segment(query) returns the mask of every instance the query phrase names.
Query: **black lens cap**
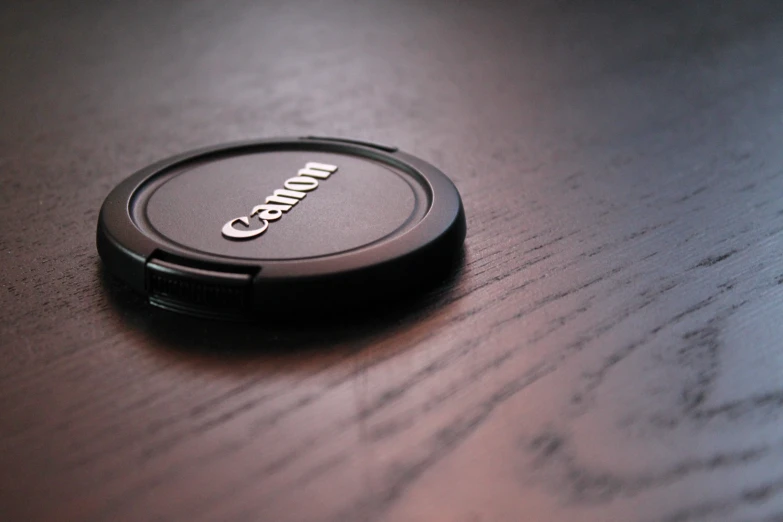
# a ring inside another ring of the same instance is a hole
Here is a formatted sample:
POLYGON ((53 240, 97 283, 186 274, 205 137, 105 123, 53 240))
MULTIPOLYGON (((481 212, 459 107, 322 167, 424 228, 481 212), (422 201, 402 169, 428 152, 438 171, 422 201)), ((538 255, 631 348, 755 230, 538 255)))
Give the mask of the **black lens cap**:
POLYGON ((152 305, 197 316, 239 319, 260 318, 277 311, 322 311, 370 306, 416 292, 446 273, 458 258, 467 228, 460 196, 452 182, 434 166, 394 148, 345 139, 306 137, 231 143, 184 153, 144 168, 121 183, 109 195, 101 208, 97 233, 97 248, 108 270, 147 297, 152 305))

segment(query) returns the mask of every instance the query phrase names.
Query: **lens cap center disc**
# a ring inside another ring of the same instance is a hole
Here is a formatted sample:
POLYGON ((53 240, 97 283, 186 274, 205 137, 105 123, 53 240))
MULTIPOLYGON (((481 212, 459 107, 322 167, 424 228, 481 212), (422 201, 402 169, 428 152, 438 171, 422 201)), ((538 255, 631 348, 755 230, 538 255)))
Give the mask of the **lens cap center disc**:
POLYGON ((418 221, 429 206, 429 194, 420 183, 411 182, 411 178, 375 160, 321 152, 282 151, 275 153, 251 153, 197 164, 166 180, 150 196, 137 219, 163 238, 190 249, 220 256, 265 260, 309 258, 336 254, 369 245, 396 232, 412 221, 418 221), (258 215, 250 216, 253 208, 267 202, 278 205, 282 214, 275 220, 267 220, 268 228, 256 237, 228 240, 220 230, 232 218, 247 217, 251 226, 238 222, 233 225, 238 230, 257 230, 264 226, 258 215), (289 194, 285 184, 310 162, 337 167, 328 177, 309 177, 313 182, 287 183, 296 190, 289 194))
POLYGON ((465 234, 464 214, 458 192, 448 178, 428 163, 389 147, 347 140, 320 138, 302 138, 235 143, 191 152, 154 164, 127 179, 110 194, 101 211, 98 229, 98 249, 108 268, 134 288, 147 294, 153 304, 197 315, 236 317, 250 316, 274 296, 291 303, 305 299, 310 303, 377 300, 419 286, 425 278, 433 277, 459 250, 465 234))

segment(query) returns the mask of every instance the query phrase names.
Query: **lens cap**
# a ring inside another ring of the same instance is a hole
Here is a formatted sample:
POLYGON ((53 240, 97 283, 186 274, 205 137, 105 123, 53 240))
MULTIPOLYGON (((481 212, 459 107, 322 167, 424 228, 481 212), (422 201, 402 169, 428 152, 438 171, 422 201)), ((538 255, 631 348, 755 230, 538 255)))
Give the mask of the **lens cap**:
POLYGON ((451 181, 434 166, 394 148, 353 140, 307 137, 232 143, 188 152, 159 162, 132 175, 111 192, 101 208, 97 233, 97 248, 108 270, 160 307, 197 316, 253 320, 281 311, 325 311, 369 306, 411 294, 444 276, 458 257, 467 230, 460 195, 451 181))

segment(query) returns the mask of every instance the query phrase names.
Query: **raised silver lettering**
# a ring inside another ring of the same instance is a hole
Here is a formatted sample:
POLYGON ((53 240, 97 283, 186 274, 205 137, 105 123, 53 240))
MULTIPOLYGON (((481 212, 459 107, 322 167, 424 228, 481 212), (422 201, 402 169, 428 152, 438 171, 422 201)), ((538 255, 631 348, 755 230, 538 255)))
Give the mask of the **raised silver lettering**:
POLYGON ((310 177, 304 176, 299 176, 290 178, 283 184, 286 189, 297 191, 305 191, 305 192, 313 190, 318 187, 318 181, 310 177))
POLYGON ((305 168, 298 171, 298 176, 309 176, 321 179, 327 179, 331 174, 337 170, 337 167, 332 165, 314 162, 310 162, 305 165, 305 168))
POLYGON ((278 189, 274 191, 273 195, 266 198, 266 203, 277 203, 293 205, 306 196, 307 193, 290 190, 278 189))
POLYGON ((233 227, 236 222, 242 222, 248 228, 250 225, 248 217, 240 217, 231 220, 225 224, 222 230, 222 234, 226 237, 234 239, 249 239, 257 236, 263 233, 267 229, 269 224, 268 221, 262 221, 262 227, 257 229, 240 230, 233 227))
POLYGON ((251 216, 258 214, 260 219, 265 220, 273 221, 278 219, 282 216, 283 212, 286 212, 292 208, 292 205, 268 204, 263 204, 261 205, 256 205, 251 212, 251 216))
POLYGON ((298 176, 290 178, 284 183, 285 189, 278 189, 270 196, 265 199, 265 204, 255 206, 252 210, 251 216, 257 215, 262 224, 262 228, 250 229, 249 217, 241 217, 230 220, 222 227, 222 234, 226 237, 232 239, 249 239, 260 235, 267 230, 270 221, 275 221, 307 195, 306 193, 318 187, 319 183, 315 178, 326 179, 339 168, 333 165, 314 162, 307 162, 304 169, 298 171, 298 176), (239 222, 243 223, 248 230, 236 229, 234 225, 239 222))

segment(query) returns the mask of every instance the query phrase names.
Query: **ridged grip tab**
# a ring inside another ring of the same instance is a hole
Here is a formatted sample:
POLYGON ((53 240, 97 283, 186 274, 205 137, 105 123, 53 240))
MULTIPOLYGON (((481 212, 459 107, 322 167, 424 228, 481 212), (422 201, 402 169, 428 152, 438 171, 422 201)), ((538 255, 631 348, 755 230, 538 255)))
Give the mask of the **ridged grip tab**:
POLYGON ((189 267, 153 258, 146 265, 146 284, 150 303, 159 307, 206 317, 232 318, 243 319, 249 314, 252 308, 252 278, 250 274, 225 272, 189 267))

